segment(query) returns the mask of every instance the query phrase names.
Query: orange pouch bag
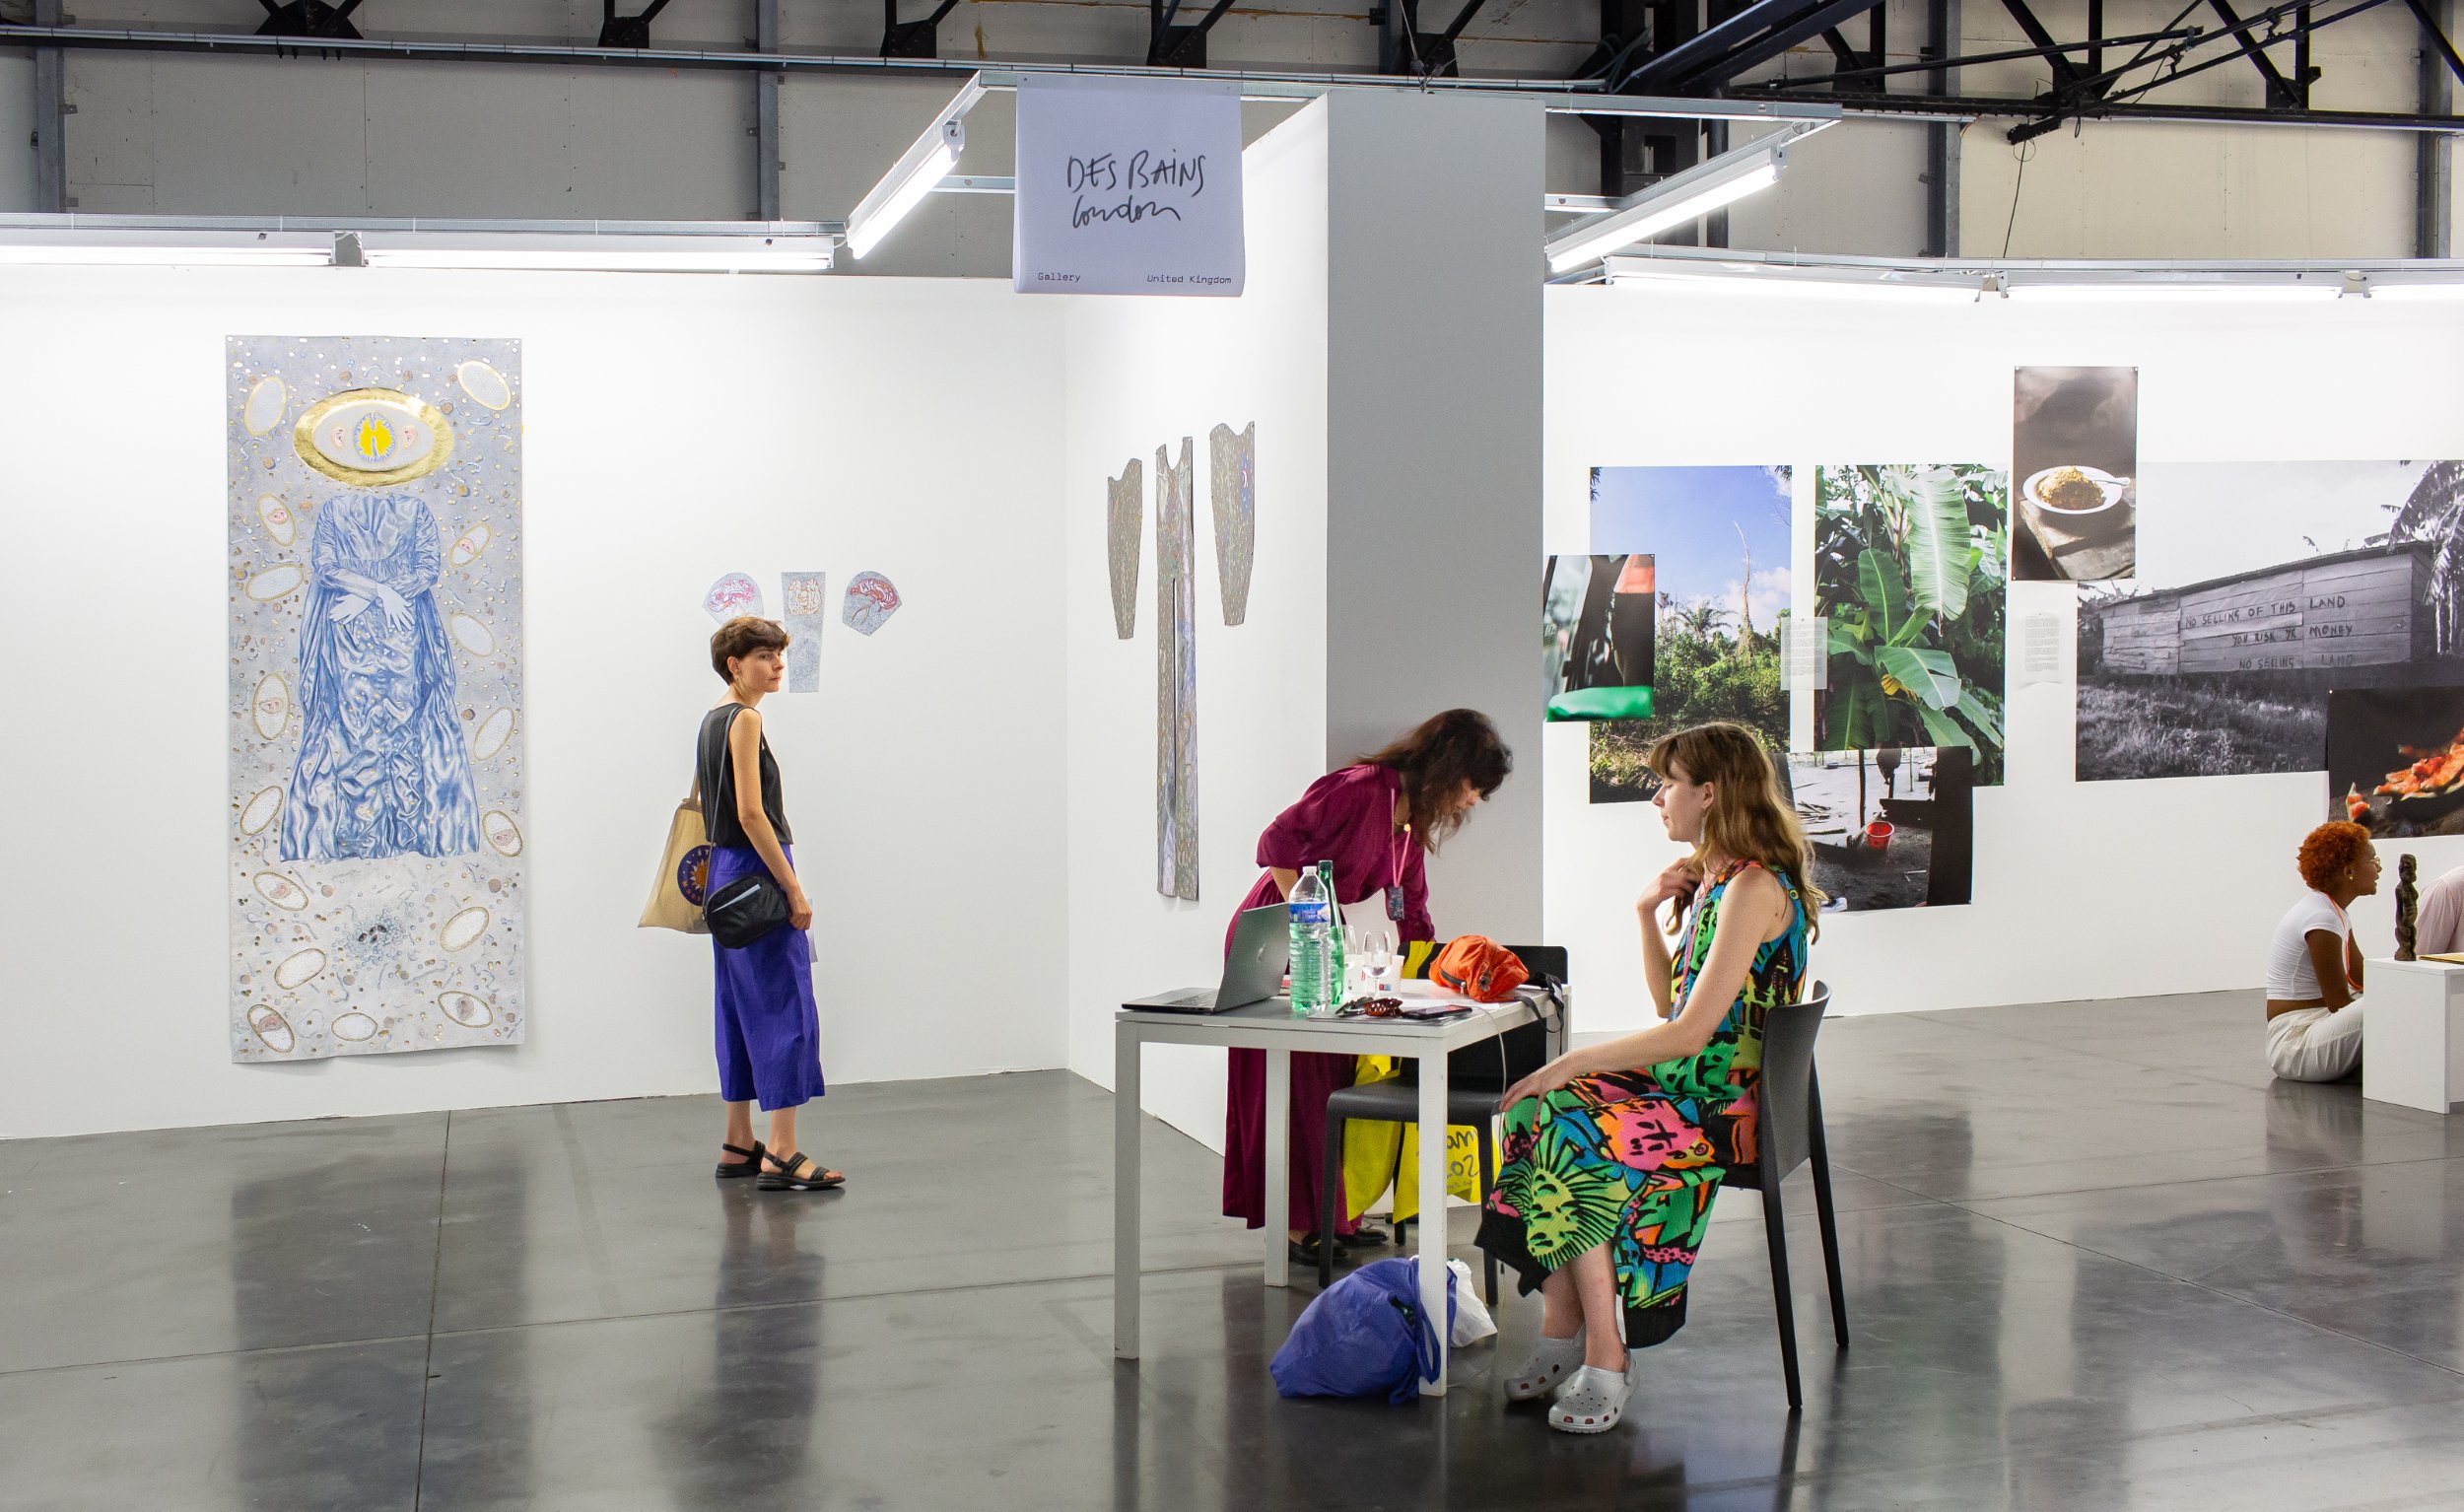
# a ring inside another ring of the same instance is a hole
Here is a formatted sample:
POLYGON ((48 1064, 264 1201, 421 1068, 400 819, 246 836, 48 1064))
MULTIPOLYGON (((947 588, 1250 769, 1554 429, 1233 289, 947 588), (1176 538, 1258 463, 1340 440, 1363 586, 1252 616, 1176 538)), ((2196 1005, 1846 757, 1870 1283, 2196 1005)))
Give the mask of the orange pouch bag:
POLYGON ((1483 936, 1471 935, 1452 939, 1439 952, 1428 968, 1428 977, 1443 988, 1482 1002, 1508 1001, 1529 978, 1529 972, 1519 956, 1483 936))

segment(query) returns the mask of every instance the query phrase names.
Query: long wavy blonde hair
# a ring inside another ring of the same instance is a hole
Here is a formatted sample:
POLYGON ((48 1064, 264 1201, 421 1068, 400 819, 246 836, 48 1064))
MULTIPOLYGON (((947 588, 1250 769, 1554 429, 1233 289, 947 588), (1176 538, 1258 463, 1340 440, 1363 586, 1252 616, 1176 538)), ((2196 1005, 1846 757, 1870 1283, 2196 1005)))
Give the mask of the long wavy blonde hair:
MULTIPOLYGON (((1710 855, 1758 863, 1792 883, 1805 909, 1810 940, 1818 930, 1819 909, 1826 896, 1814 883, 1812 852, 1791 804, 1783 798, 1771 757, 1754 731, 1734 722, 1716 722, 1678 730, 1656 741, 1646 757, 1647 766, 1662 779, 1714 785, 1714 800, 1705 813, 1692 859, 1698 865, 1710 855)), ((1663 927, 1673 937, 1680 931, 1684 910, 1679 906, 1663 927)))

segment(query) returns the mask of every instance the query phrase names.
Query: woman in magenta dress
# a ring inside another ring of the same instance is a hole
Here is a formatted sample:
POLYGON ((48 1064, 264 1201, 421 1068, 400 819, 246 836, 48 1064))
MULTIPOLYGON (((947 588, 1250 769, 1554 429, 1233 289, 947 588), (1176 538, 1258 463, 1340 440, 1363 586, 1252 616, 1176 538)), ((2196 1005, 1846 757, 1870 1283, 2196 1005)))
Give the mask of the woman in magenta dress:
MULTIPOLYGON (((1400 941, 1436 939, 1426 904, 1424 856, 1435 852, 1479 802, 1493 794, 1512 769, 1512 756, 1486 716, 1460 708, 1437 715, 1387 747, 1318 780, 1260 836, 1257 861, 1267 869, 1240 905, 1241 911, 1282 902, 1304 868, 1326 859, 1334 863, 1336 899, 1347 905, 1382 896, 1400 941)), ((1288 1226, 1299 1258, 1315 1262, 1307 1241, 1318 1211, 1328 1097, 1353 1081, 1353 1057, 1296 1052, 1291 1060, 1288 1226)), ((1265 1053, 1238 1049, 1230 1051, 1223 1211, 1255 1228, 1265 1225, 1265 1053)), ((1338 1234, 1352 1231, 1344 1206, 1337 1204, 1338 1234)))

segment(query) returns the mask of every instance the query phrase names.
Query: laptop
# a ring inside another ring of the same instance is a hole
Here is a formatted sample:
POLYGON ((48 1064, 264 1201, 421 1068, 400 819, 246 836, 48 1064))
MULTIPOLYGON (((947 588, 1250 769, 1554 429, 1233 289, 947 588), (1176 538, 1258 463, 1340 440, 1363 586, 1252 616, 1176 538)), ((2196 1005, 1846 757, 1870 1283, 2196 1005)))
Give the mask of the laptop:
POLYGON ((1200 1013, 1219 1013, 1267 1001, 1278 996, 1289 957, 1289 918, 1287 908, 1278 904, 1244 910, 1237 922, 1220 986, 1212 990, 1197 990, 1129 1000, 1122 1005, 1127 1010, 1200 1013))

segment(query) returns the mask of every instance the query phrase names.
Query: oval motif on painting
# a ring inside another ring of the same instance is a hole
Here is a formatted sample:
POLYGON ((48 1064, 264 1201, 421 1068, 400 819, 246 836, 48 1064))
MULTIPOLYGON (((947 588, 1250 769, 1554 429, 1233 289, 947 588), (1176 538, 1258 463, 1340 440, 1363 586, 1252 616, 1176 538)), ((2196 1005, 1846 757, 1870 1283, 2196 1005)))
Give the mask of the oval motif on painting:
POLYGON ((269 1049, 278 1054, 289 1055, 295 1046, 293 1031, 284 1016, 271 1007, 260 1005, 247 1010, 246 1021, 251 1031, 269 1049))
POLYGON ((484 656, 493 653, 496 645, 492 634, 486 625, 474 617, 465 613, 456 612, 448 617, 447 628, 453 640, 465 651, 474 655, 484 656))
POLYGON ((262 602, 275 600, 294 592, 304 584, 305 577, 302 569, 294 564, 282 564, 252 576, 247 582, 246 591, 249 598, 262 602))
POLYGON ((242 422, 245 429, 253 436, 265 436, 279 424, 288 403, 288 390, 280 378, 268 376, 250 387, 243 409, 242 422))
POLYGON ((290 547, 296 538, 296 517, 288 505, 274 495, 264 495, 256 503, 261 522, 268 533, 280 546, 290 547))
POLYGON ((484 1027, 494 1020, 492 1005, 486 1000, 468 992, 452 991, 441 995, 438 1001, 441 1010, 455 1023, 468 1028, 484 1027))
POLYGON ((296 952, 275 966, 273 977, 276 986, 286 991, 293 990, 313 979, 325 969, 327 962, 326 952, 318 948, 312 947, 296 952))
POLYGON ((498 709, 491 714, 479 725, 473 736, 472 752, 475 759, 484 760, 494 757, 507 745, 514 725, 514 713, 508 709, 498 709))
POLYGON ((483 836, 490 847, 504 857, 513 858, 521 855, 523 843, 521 834, 513 817, 501 810, 488 810, 481 815, 480 823, 483 836))
POLYGON ((274 871, 261 871, 252 878, 256 891, 271 904, 295 912, 304 910, 309 902, 309 896, 304 886, 290 876, 274 871))
POLYGON ((447 555, 451 566, 458 568, 466 566, 480 555, 493 540, 493 532, 489 522, 483 520, 473 525, 453 543, 447 555))
POLYGON ((374 1018, 363 1012, 353 1010, 340 1015, 333 1020, 331 1027, 335 1038, 349 1042, 363 1042, 373 1038, 378 1027, 374 1018))
POLYGON ((251 716, 255 726, 261 737, 269 740, 281 734, 287 725, 290 709, 290 693, 287 685, 278 674, 268 673, 257 684, 252 697, 251 716))
POLYGON ((280 787, 268 787, 253 794, 241 811, 240 825, 242 834, 252 836, 263 832, 271 823, 280 810, 283 794, 280 787))
POLYGON ((459 364, 456 369, 456 378, 459 385, 474 401, 491 410, 503 410, 509 406, 513 398, 510 383, 504 376, 484 361, 470 360, 459 364))
POLYGON ((331 396, 306 410, 294 430, 294 446, 302 459, 320 474, 342 482, 364 486, 391 485, 427 475, 443 466, 451 454, 454 436, 445 417, 433 407, 398 390, 355 389, 331 396))
POLYGON ((475 943, 486 931, 490 923, 490 914, 484 907, 473 906, 461 910, 447 919, 440 929, 440 942, 446 951, 459 951, 475 943))

